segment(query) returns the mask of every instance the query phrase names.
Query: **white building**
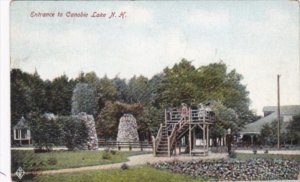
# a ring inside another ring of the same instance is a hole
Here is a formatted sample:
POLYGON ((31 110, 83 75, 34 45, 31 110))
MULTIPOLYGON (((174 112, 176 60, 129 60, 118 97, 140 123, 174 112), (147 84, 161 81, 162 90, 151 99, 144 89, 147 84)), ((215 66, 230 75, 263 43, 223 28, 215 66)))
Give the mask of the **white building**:
POLYGON ((31 132, 27 122, 23 116, 13 128, 14 137, 14 141, 16 141, 20 144, 18 145, 30 145, 32 143, 31 132))

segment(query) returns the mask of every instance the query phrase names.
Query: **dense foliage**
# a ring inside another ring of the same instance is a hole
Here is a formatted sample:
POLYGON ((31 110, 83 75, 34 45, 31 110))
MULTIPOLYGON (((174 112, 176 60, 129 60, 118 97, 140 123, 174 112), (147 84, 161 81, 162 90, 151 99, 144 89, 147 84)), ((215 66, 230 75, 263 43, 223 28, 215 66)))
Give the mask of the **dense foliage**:
POLYGON ((81 145, 86 143, 88 139, 88 133, 86 125, 79 119, 77 117, 67 116, 61 116, 63 117, 59 117, 58 120, 61 124, 62 122, 62 129, 63 133, 62 135, 63 139, 63 143, 69 150, 80 149, 83 147, 81 145))
MULTIPOLYGON (((280 143, 286 147, 290 147, 288 145, 292 144, 296 144, 299 143, 300 139, 300 129, 299 125, 300 119, 300 115, 295 115, 292 120, 288 122, 282 122, 281 120, 280 129, 280 143)), ((277 120, 275 120, 271 123, 264 124, 261 130, 260 139, 261 144, 270 146, 274 146, 277 145, 278 139, 278 124, 277 120)))
POLYGON ((255 115, 248 109, 250 103, 246 86, 241 83, 242 76, 234 70, 228 70, 227 66, 222 62, 196 67, 189 61, 183 59, 178 63, 171 67, 167 67, 160 73, 151 78, 147 78, 143 76, 134 76, 128 80, 117 77, 111 79, 106 76, 99 78, 94 72, 84 73, 80 73, 78 77, 74 79, 69 79, 65 74, 52 80, 42 80, 36 71, 33 75, 17 69, 11 69, 11 89, 12 127, 23 116, 28 119, 31 113, 42 114, 46 112, 51 112, 58 116, 76 114, 83 111, 93 115, 96 119, 97 132, 99 137, 104 138, 115 138, 117 133, 118 121, 122 114, 127 113, 132 113, 136 119, 139 127, 138 131, 142 139, 149 139, 150 135, 155 134, 159 126, 159 123, 163 122, 163 113, 165 108, 174 107, 179 107, 182 102, 186 103, 192 107, 200 103, 211 104, 214 110, 217 114, 217 121, 215 130, 210 134, 214 137, 222 137, 220 131, 231 127, 232 131, 237 131, 245 124, 251 122, 256 119, 255 115))
POLYGON ((299 145, 300 141, 300 114, 295 116, 294 116, 292 121, 288 124, 287 129, 287 135, 286 137, 291 141, 291 145, 294 141, 294 143, 298 143, 299 145))
POLYGON ((72 100, 72 114, 75 115, 79 114, 80 112, 84 112, 90 115, 91 115, 95 116, 97 112, 97 102, 95 92, 87 83, 77 83, 73 91, 72 100))
POLYGON ((32 115, 30 118, 30 122, 29 124, 31 129, 32 137, 33 141, 34 139, 34 146, 37 148, 42 149, 51 150, 53 146, 61 145, 63 142, 63 138, 62 123, 59 123, 57 119, 55 118, 49 118, 44 115, 42 116, 36 115, 32 115))
POLYGON ((70 116, 53 117, 49 117, 48 118, 46 114, 41 116, 37 115, 32 115, 30 118, 30 126, 32 134, 32 137, 34 141, 34 146, 39 149, 51 150, 55 146, 64 145, 70 150, 81 148, 81 144, 86 143, 88 136, 88 132, 86 127, 84 123, 76 117, 70 116))

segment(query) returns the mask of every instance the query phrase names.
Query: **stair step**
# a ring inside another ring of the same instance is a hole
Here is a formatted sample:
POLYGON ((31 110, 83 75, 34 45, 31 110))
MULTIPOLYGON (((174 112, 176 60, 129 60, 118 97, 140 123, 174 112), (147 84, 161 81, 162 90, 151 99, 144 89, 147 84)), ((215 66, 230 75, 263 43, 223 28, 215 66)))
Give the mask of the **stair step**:
POLYGON ((167 144, 159 144, 158 147, 167 147, 169 145, 167 144))
POLYGON ((158 148, 162 147, 160 148, 168 147, 168 145, 166 144, 162 144, 158 146, 158 148))
POLYGON ((168 148, 158 148, 157 151, 168 151, 168 148))
POLYGON ((168 151, 156 151, 157 154, 168 154, 168 151))
POLYGON ((161 141, 160 144, 168 144, 168 141, 161 141))
POLYGON ((157 148, 157 151, 159 151, 163 152, 168 151, 168 148, 157 148))
POLYGON ((168 146, 158 146, 157 149, 168 149, 168 146))

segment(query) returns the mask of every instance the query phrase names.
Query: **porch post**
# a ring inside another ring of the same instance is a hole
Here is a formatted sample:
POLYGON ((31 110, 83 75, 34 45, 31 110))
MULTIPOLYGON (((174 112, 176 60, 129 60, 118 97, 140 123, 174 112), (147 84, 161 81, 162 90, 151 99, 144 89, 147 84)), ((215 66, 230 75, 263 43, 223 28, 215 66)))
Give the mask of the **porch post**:
POLYGON ((19 129, 19 143, 21 147, 22 143, 21 140, 22 138, 21 133, 21 129, 19 129))
POLYGON ((205 145, 206 147, 205 136, 205 127, 207 126, 203 125, 203 130, 202 128, 203 134, 203 139, 202 137, 203 142, 203 146, 204 150, 206 149, 205 145))
POLYGON ((12 130, 14 131, 14 140, 16 140, 16 129, 12 130))
POLYGON ((192 142, 191 139, 192 141, 191 137, 192 139, 191 132, 191 125, 189 122, 189 152, 191 157, 192 154, 191 149, 192 151, 192 142))
POLYGON ((207 150, 210 145, 209 132, 209 125, 207 125, 207 150))

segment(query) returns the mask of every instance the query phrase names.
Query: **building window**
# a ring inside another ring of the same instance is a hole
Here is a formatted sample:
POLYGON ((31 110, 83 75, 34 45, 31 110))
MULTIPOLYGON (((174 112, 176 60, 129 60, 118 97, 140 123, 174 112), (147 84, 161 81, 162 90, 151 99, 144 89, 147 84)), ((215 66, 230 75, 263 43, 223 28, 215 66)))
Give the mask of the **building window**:
POLYGON ((17 128, 15 131, 16 135, 16 139, 19 139, 20 138, 19 131, 17 128))
POLYGON ((26 129, 15 129, 15 139, 17 140, 22 139, 26 139, 30 138, 30 131, 26 129))
POLYGON ((21 137, 22 139, 26 139, 27 137, 27 129, 22 129, 21 132, 21 137))

